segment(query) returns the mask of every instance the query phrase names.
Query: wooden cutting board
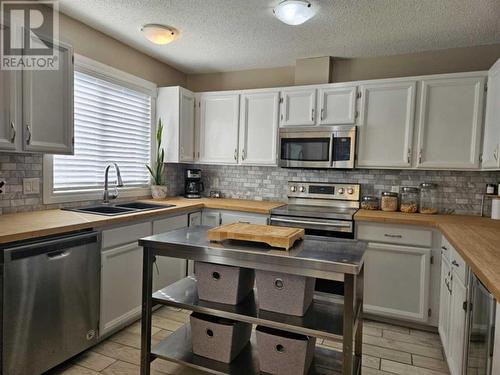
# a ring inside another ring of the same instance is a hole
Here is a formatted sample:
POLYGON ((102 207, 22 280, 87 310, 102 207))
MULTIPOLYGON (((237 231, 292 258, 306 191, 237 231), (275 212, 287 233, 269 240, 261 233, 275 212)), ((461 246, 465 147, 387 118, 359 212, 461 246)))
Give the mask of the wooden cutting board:
POLYGON ((219 242, 226 240, 237 240, 266 243, 271 246, 282 248, 289 250, 298 239, 303 239, 305 233, 304 229, 265 225, 238 223, 232 223, 208 230, 208 240, 219 242))

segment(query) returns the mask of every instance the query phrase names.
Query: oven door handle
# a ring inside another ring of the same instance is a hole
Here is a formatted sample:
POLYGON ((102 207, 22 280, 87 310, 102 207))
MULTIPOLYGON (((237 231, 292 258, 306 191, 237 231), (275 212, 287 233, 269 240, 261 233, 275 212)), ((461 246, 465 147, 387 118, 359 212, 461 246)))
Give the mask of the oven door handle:
POLYGON ((332 133, 331 136, 330 140, 330 144, 329 163, 331 167, 335 167, 335 162, 334 155, 335 149, 334 151, 335 137, 336 137, 335 133, 332 133))
POLYGON ((348 223, 330 223, 311 221, 295 220, 280 218, 273 218, 272 216, 271 220, 271 224, 273 220, 274 221, 289 223, 294 224, 316 225, 332 227, 337 227, 350 228, 352 224, 348 223))

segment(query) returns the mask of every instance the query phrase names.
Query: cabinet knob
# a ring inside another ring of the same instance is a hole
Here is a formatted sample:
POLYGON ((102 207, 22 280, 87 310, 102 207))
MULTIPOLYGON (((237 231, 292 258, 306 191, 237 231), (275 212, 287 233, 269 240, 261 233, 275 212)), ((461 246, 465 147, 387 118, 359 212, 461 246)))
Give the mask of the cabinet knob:
POLYGON ((455 260, 453 260, 452 263, 453 266, 458 267, 460 266, 458 262, 455 260))
POLYGON ((234 154, 234 160, 236 160, 237 162, 238 157, 238 153, 237 149, 235 149, 234 154))
POLYGON ((311 115, 311 121, 313 121, 314 123, 315 117, 315 110, 313 107, 311 115))
POLYGON ((322 108, 320 114, 320 119, 323 120, 324 120, 324 115, 325 111, 324 108, 322 108))
POLYGON ((27 133, 26 144, 29 145, 30 145, 31 141, 32 134, 31 133, 31 128, 29 124, 26 125, 27 133))
POLYGON ((16 136, 16 132, 14 123, 11 120, 10 124, 11 130, 11 137, 10 139, 11 143, 15 143, 16 136))

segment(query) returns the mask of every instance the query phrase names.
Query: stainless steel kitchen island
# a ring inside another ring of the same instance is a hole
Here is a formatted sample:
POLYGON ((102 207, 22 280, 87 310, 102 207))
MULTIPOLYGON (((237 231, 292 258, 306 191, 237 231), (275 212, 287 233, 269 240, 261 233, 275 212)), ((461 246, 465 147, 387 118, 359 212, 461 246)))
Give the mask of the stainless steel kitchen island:
POLYGON ((141 349, 141 375, 150 375, 150 361, 159 358, 216 374, 259 374, 259 364, 253 345, 248 345, 232 363, 227 364, 196 356, 192 353, 189 325, 182 327, 151 349, 151 329, 152 309, 156 304, 166 305, 217 316, 339 342, 342 349, 338 351, 318 346, 309 374, 361 374, 362 341, 363 279, 365 243, 361 241, 318 238, 309 235, 287 252, 262 245, 231 241, 216 243, 207 240, 208 227, 196 226, 152 236, 139 240, 139 245, 144 247, 141 349), (154 260, 157 255, 205 262, 299 275, 321 279, 344 282, 344 296, 317 295, 305 316, 299 317, 259 310, 256 294, 252 293, 241 303, 234 306, 198 300, 195 276, 189 276, 153 294, 152 283, 154 260))

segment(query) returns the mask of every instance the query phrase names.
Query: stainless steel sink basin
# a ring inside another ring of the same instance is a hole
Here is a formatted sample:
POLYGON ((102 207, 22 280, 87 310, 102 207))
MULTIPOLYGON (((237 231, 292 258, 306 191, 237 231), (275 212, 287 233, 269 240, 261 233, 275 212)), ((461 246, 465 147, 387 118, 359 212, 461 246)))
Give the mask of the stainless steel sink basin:
POLYGON ((166 208, 175 207, 175 205, 165 204, 166 205, 148 203, 142 202, 131 202, 127 203, 113 205, 100 205, 80 208, 76 208, 66 209, 72 211, 86 213, 109 216, 113 216, 145 211, 152 210, 164 209, 166 208))
POLYGON ((136 210, 124 208, 113 206, 106 206, 102 205, 104 206, 97 206, 74 209, 74 211, 104 215, 108 215, 110 216, 130 213, 136 211, 136 210))
POLYGON ((126 208, 137 210, 147 210, 162 209, 171 207, 175 207, 175 205, 166 205, 156 204, 141 202, 129 202, 131 203, 116 204, 115 207, 126 208))

